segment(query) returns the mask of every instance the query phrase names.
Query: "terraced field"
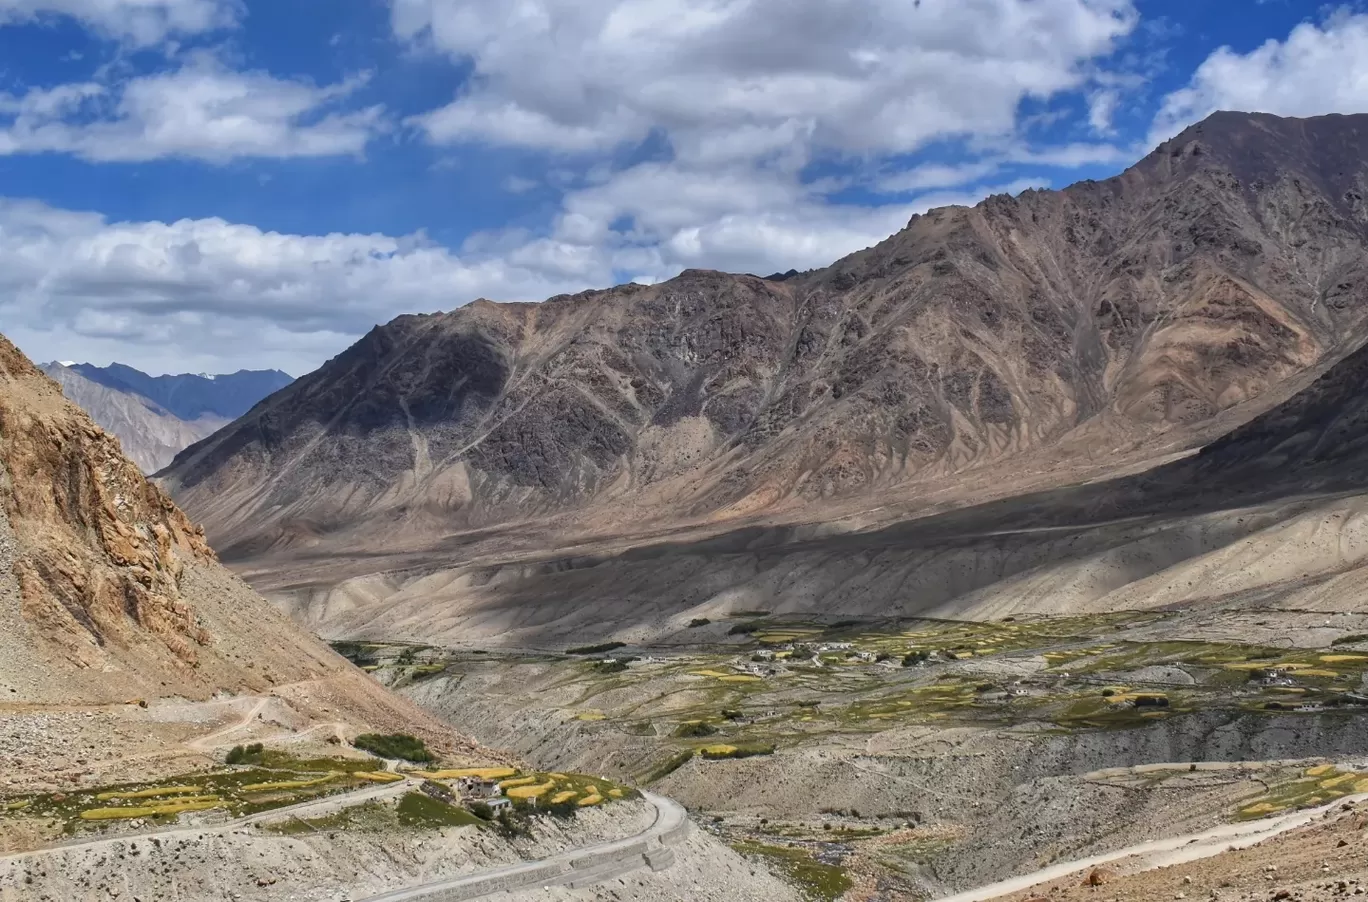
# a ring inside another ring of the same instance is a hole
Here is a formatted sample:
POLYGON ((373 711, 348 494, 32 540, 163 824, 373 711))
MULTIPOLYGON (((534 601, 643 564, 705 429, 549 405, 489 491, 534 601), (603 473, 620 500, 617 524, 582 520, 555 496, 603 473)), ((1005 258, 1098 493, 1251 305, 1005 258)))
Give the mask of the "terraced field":
POLYGON ((367 770, 365 762, 342 759, 298 759, 279 752, 268 752, 256 765, 178 776, 160 782, 80 789, 0 800, 0 816, 58 822, 65 833, 80 834, 113 822, 144 820, 158 824, 173 823, 184 813, 221 812, 224 817, 240 817, 284 807, 398 779, 395 775, 367 770))

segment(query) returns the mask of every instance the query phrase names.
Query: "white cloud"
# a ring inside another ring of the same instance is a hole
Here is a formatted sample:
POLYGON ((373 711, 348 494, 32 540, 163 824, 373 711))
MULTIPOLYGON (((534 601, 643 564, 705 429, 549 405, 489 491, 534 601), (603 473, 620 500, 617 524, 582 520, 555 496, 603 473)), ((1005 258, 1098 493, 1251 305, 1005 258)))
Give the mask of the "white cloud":
POLYGON ((1199 66, 1186 87, 1167 96, 1155 121, 1150 141, 1157 143, 1177 134, 1183 128, 1221 109, 1301 117, 1335 113, 1358 113, 1368 111, 1368 16, 1339 13, 1319 24, 1303 23, 1294 28, 1284 41, 1270 40, 1247 54, 1240 54, 1225 46, 1215 51, 1199 66))
POLYGON ((903 153, 945 135, 1006 134, 1013 130, 1020 100, 1080 88, 1089 80, 1086 63, 1110 52, 1138 21, 1130 0, 854 0, 837 4, 824 0, 530 0, 498 4, 483 0, 391 0, 394 32, 473 64, 474 74, 462 94, 446 107, 415 120, 435 142, 481 141, 566 151, 600 151, 660 129, 683 158, 765 154, 793 144, 858 153, 903 153))
POLYGON ((952 188, 976 182, 995 173, 1001 167, 999 162, 988 160, 951 164, 924 164, 879 178, 877 187, 883 193, 893 194, 912 193, 933 189, 952 188))
POLYGON ((40 22, 57 17, 70 17, 102 35, 138 46, 151 46, 176 35, 193 35, 233 26, 243 11, 240 0, 0 0, 0 25, 40 22))
POLYGON ((572 280, 488 254, 458 255, 417 235, 399 238, 382 235, 338 234, 308 236, 273 233, 216 219, 111 223, 98 214, 64 211, 36 202, 0 201, 0 318, 5 332, 40 358, 119 359, 153 368, 222 370, 269 363, 304 372, 340 350, 371 326, 405 312, 449 309, 480 296, 538 300, 559 292, 612 280, 608 269, 580 270, 572 280), (199 355, 193 364, 178 362, 187 355, 199 355))
POLYGON ((1089 123, 1094 132, 1100 135, 1109 135, 1114 133, 1113 119, 1120 100, 1119 92, 1112 90, 1101 90, 1092 94, 1089 98, 1089 123))
POLYGON ((386 125, 380 107, 344 111, 336 108, 364 82, 364 76, 323 87, 304 81, 280 79, 263 72, 231 72, 207 54, 195 54, 180 69, 135 77, 113 86, 93 82, 33 90, 18 96, 0 94, 0 154, 55 152, 72 154, 91 161, 139 161, 175 157, 221 162, 243 157, 302 157, 361 154, 371 138, 386 125))
POLYGON ((172 222, 111 222, 99 214, 57 209, 37 201, 0 200, 0 319, 5 333, 38 359, 118 360, 156 372, 230 371, 243 367, 275 366, 302 374, 343 349, 373 325, 404 313, 453 309, 480 296, 500 300, 534 300, 630 278, 650 283, 674 276, 685 267, 705 267, 760 273, 818 267, 883 239, 932 205, 975 202, 985 194, 1039 186, 1039 179, 968 192, 939 193, 884 207, 836 206, 779 173, 756 181, 746 166, 721 175, 645 163, 570 194, 550 234, 538 236, 515 230, 475 235, 457 251, 434 244, 421 234, 399 237, 376 234, 292 235, 210 218, 172 222))

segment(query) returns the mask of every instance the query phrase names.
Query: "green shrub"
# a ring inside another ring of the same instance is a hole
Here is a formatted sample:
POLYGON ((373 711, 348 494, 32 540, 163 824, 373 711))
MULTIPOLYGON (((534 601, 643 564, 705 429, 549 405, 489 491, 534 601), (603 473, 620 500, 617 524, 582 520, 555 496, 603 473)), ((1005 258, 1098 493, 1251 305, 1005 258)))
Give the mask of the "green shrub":
POLYGON ((719 733, 716 727, 708 723, 700 721, 682 723, 674 730, 674 735, 679 738, 685 738, 706 737, 719 733))
POLYGON ((623 672, 629 669, 627 661, 616 659, 608 659, 602 661, 596 662, 595 669, 599 672, 609 674, 623 672))
POLYGON ((606 653, 625 647, 626 643, 614 641, 595 645, 584 646, 569 648, 566 653, 572 655, 590 655, 606 653))
POLYGON ((734 624, 728 631, 728 635, 750 635, 762 628, 763 624, 751 622, 734 624))
POLYGON ((673 755, 648 775, 644 782, 649 784, 662 779, 677 770, 692 759, 695 753, 692 749, 687 749, 673 755))
POLYGON ((247 763, 259 763, 264 751, 264 746, 260 743, 254 743, 246 746, 234 746, 229 752, 226 758, 226 764, 233 765, 247 763))
POLYGON ((382 758, 399 759, 417 763, 430 763, 437 759, 427 750, 422 740, 406 734, 364 734, 357 737, 353 743, 354 747, 382 758))
POLYGON ((1349 634, 1332 640, 1331 646, 1335 646, 1351 644, 1355 644, 1368 641, 1368 634, 1349 634))
POLYGON ((713 622, 707 618, 694 618, 688 624, 688 628, 701 628, 709 625, 713 622))
POLYGON ((908 654, 902 659, 902 667, 909 667, 914 666, 928 662, 932 658, 932 653, 927 650, 919 650, 908 654))

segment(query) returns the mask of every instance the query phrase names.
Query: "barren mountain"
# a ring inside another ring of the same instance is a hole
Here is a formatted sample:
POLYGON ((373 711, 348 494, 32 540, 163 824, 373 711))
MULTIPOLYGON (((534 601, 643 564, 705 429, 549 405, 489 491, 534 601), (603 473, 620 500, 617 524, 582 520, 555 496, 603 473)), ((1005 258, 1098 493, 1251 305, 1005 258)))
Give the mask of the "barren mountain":
POLYGON ((231 420, 207 413, 194 420, 184 420, 147 398, 130 391, 113 388, 89 379, 76 370, 58 363, 50 363, 41 367, 44 373, 58 382, 67 398, 87 412, 98 424, 118 438, 124 453, 146 473, 153 473, 167 466, 179 451, 207 437, 231 420))
POLYGON ((1186 131, 1116 178, 916 215, 898 235, 821 270, 774 279, 693 271, 656 286, 629 285, 531 304, 478 302, 446 314, 400 317, 182 456, 165 473, 166 483, 232 558, 320 536, 342 551, 403 528, 420 537, 564 513, 596 528, 643 530, 693 520, 734 520, 761 513, 808 521, 839 499, 928 497, 956 479, 995 483, 1035 467, 1045 481, 1065 482, 1079 470, 1193 446, 1273 404, 1287 380, 1339 358, 1363 341, 1368 208, 1368 116, 1296 120, 1224 112, 1186 131))
MULTIPOLYGON (((81 750, 50 734, 43 756, 23 755, 27 719, 87 708, 126 718, 142 714, 130 701, 175 698, 180 702, 276 695, 276 705, 303 724, 328 709, 333 730, 379 725, 419 731, 450 748, 459 744, 451 734, 407 703, 394 698, 321 643, 308 636, 219 564, 199 529, 121 453, 118 442, 98 427, 8 341, 0 336, 0 706, 7 728, 0 740, 0 754, 24 760, 5 774, 6 782, 23 779, 27 765, 44 779, 54 780, 81 750)), ((142 759, 184 756, 190 752, 158 732, 176 728, 166 719, 128 733, 122 726, 109 729, 99 748, 118 755, 124 743, 155 748, 137 756, 142 759)))
POLYGON ((209 417, 231 420, 243 415, 261 400, 291 383, 292 377, 278 370, 256 371, 241 370, 231 374, 187 374, 152 376, 117 362, 104 367, 83 363, 71 365, 72 369, 91 381, 117 390, 136 394, 188 421, 209 417))

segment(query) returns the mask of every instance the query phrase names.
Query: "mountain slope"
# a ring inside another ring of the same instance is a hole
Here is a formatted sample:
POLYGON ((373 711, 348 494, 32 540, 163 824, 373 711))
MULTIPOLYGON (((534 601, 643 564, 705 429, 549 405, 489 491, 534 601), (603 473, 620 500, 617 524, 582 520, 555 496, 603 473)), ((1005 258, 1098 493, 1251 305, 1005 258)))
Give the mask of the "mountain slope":
POLYGON ((190 374, 151 376, 126 365, 115 363, 107 367, 97 367, 90 364, 74 364, 71 368, 90 381, 116 390, 141 396, 184 420, 193 421, 208 417, 230 420, 243 415, 265 397, 289 385, 294 379, 281 371, 242 371, 232 374, 214 376, 190 374))
MULTIPOLYGON (((178 704, 237 696, 276 697, 299 725, 319 716, 360 726, 373 725, 416 731, 451 749, 459 745, 446 729, 386 692, 321 643, 301 631, 218 563, 199 529, 121 453, 117 441, 98 427, 7 340, 0 336, 0 702, 8 727, 25 728, 25 717, 83 707, 123 711, 131 699, 176 699, 178 704)), ((80 747, 65 747, 54 736, 43 757, 19 762, 50 781, 60 760, 81 755, 80 747)), ((170 721, 154 721, 125 736, 104 736, 99 749, 117 756, 120 742, 140 743, 170 728, 170 721)), ((23 745, 29 734, 18 732, 3 738, 23 745)), ((6 771, 7 782, 23 777, 22 768, 6 771)), ((167 753, 163 750, 142 755, 146 760, 167 753)))
POLYGON ((832 498, 917 497, 975 470, 987 484, 1029 466, 1062 483, 1078 467, 1193 446, 1272 404, 1270 389, 1352 350, 1365 336, 1368 246, 1368 116, 1289 120, 1260 115, 1218 114, 1174 138, 1118 178, 930 212, 884 242, 821 270, 776 280, 693 271, 657 286, 631 285, 533 304, 475 303, 448 314, 400 317, 176 460, 165 474, 168 487, 235 557, 322 537, 342 551, 401 528, 416 537, 560 514, 622 530, 766 513, 815 520, 832 498))
POLYGON ((1337 614, 1356 615, 1368 590, 1368 408, 1360 390, 1368 373, 1368 346, 1335 365, 1302 392, 1196 453, 1137 475, 1027 494, 862 529, 850 523, 742 528, 710 535, 696 531, 639 539, 629 545, 587 542, 572 548, 511 549, 499 554, 479 537, 457 538, 428 550, 351 560, 342 555, 297 558, 258 570, 252 577, 275 602, 330 636, 450 643, 479 642, 530 649, 613 639, 632 643, 703 640, 689 624, 702 617, 724 625, 738 611, 763 611, 815 619, 926 617, 989 620, 1012 616, 1156 609, 1200 611, 1275 643, 1288 625, 1317 629, 1337 614))
POLYGON ((230 420, 207 413, 192 421, 183 420, 149 399, 130 391, 115 389, 88 379, 75 370, 58 363, 48 363, 40 369, 59 384, 67 398, 87 412, 96 423, 117 437, 125 454, 145 473, 154 473, 168 465, 179 451, 208 436, 230 420))

